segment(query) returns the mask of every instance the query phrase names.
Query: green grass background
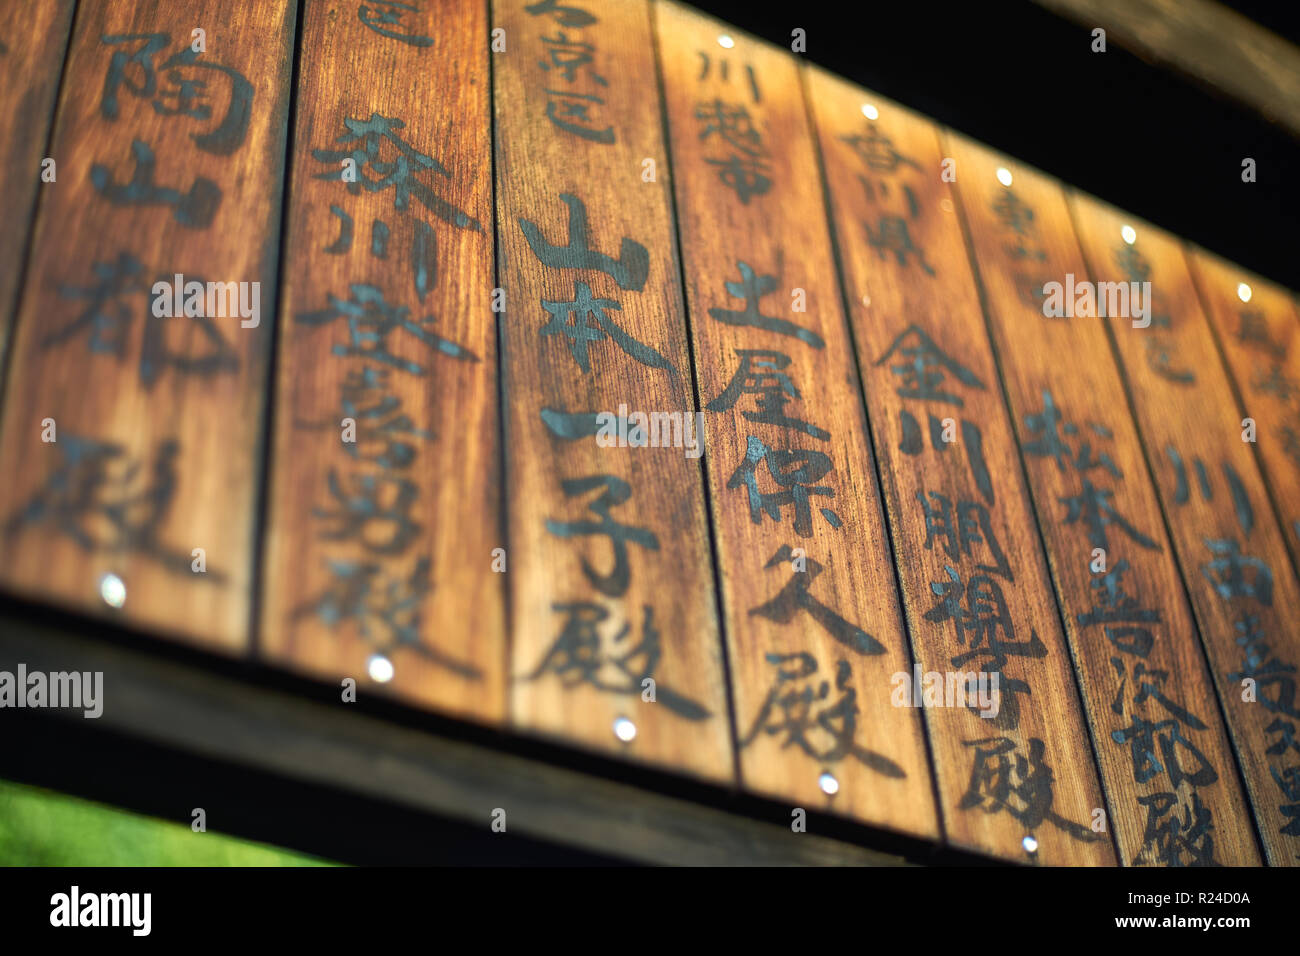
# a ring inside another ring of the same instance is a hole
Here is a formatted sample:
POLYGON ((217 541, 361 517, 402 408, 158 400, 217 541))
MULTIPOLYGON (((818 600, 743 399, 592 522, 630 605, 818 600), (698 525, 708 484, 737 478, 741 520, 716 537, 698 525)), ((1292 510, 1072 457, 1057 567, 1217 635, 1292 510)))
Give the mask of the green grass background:
POLYGON ((229 866, 266 867, 334 865, 317 858, 212 832, 194 833, 188 824, 156 819, 55 792, 0 780, 0 866, 229 866))

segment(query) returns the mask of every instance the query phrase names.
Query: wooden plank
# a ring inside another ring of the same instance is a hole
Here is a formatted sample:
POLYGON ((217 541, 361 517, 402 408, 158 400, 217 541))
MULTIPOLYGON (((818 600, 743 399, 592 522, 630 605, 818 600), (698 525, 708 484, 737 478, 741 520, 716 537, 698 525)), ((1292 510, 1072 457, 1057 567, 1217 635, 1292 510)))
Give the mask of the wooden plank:
POLYGON ((1300 753, 1288 735, 1300 713, 1295 700, 1294 668, 1300 659, 1300 593, 1253 454, 1242 438, 1241 415, 1211 336, 1178 241, 1151 226, 1088 197, 1073 194, 1070 207, 1093 282, 1148 282, 1150 326, 1135 328, 1130 317, 1108 319, 1146 453, 1251 801, 1261 819, 1260 834, 1268 863, 1294 865, 1300 854, 1300 809, 1287 768, 1300 766, 1300 753), (1133 230, 1128 244, 1121 231, 1127 225, 1133 230))
POLYGON ((0 87, 4 101, 0 109, 0 169, 6 170, 8 215, 0 239, 0 359, 4 356, 29 236, 29 228, 39 188, 57 183, 57 163, 47 171, 43 162, 74 9, 74 0, 40 0, 26 4, 8 4, 0 13, 0 87), (56 177, 47 183, 46 176, 56 177))
POLYGON ((796 65, 792 57, 677 4, 655 4, 697 376, 708 425, 708 467, 743 783, 756 791, 933 839, 940 833, 919 713, 891 704, 891 677, 912 678, 911 658, 900 612, 865 417, 822 204, 821 184, 796 65))
POLYGON ((925 708, 948 840, 1004 858, 1056 864, 1114 864, 1111 836, 1091 828, 1105 807, 1061 625, 979 303, 935 128, 928 120, 817 70, 804 74, 819 135, 837 240, 909 624, 919 665, 946 684, 972 674, 995 704, 978 710, 953 695, 925 708))
POLYGON ((1213 0, 1125 0, 1124 4, 1103 0, 1035 0, 1039 4, 1092 30, 1098 27, 1106 29, 1109 37, 1143 56, 1156 59, 1243 102, 1269 120, 1286 126, 1293 134, 1300 134, 1300 49, 1242 15, 1213 0))
POLYGON ((1253 418, 1256 428, 1255 450, 1295 566, 1300 567, 1300 349, 1293 344, 1300 339, 1300 311, 1288 291, 1199 248, 1186 249, 1202 303, 1232 379, 1244 417, 1253 418))
POLYGON ((501 526, 496 322, 491 306, 494 273, 487 14, 484 4, 417 5, 391 21, 374 7, 341 0, 308 6, 301 45, 311 54, 298 88, 293 175, 288 214, 261 643, 269 660, 335 680, 349 676, 371 689, 478 720, 499 721, 505 716, 505 576, 493 572, 493 551, 505 545, 501 526))
POLYGON ((1250 808, 1245 800, 1172 549, 1103 321, 1087 316, 1045 317, 1042 290, 1047 282, 1085 282, 1087 273, 1059 182, 951 132, 941 137, 945 155, 955 159, 957 193, 970 239, 997 354, 1084 699, 1122 861, 1129 866, 1260 865, 1250 808))
POLYGON ((7 589, 229 651, 246 649, 260 448, 278 247, 281 178, 295 4, 113 2, 85 0, 77 18, 53 138, 60 176, 43 198, 15 335, 0 450, 10 480, 0 490, 0 580, 7 589), (186 295, 192 313, 165 317, 173 297, 161 293, 179 275, 187 282, 240 283, 233 297, 186 295))
POLYGON ((503 344, 512 643, 511 716, 516 728, 714 780, 732 781, 734 773, 694 401, 647 5, 644 1, 546 3, 494 2, 492 28, 504 30, 507 51, 493 54, 500 281, 506 293, 503 344), (668 428, 657 428, 654 444, 640 446, 592 434, 602 412, 608 421, 656 412, 674 417, 680 427, 675 448, 668 428))
MULTIPOLYGON (((379 801, 378 812, 394 804, 481 829, 487 839, 506 841, 522 836, 652 865, 723 866, 909 866, 904 857, 741 814, 732 806, 719 807, 670 796, 551 762, 399 725, 337 704, 257 687, 206 668, 187 667, 152 655, 23 621, 6 619, 0 627, 0 668, 12 672, 21 661, 32 671, 103 672, 111 701, 97 721, 83 721, 80 710, 45 710, 49 720, 75 722, 82 735, 88 722, 118 738, 136 738, 216 761, 216 767, 229 763, 379 801), (492 831, 497 807, 505 811, 505 832, 492 831)), ((270 821, 303 811, 300 806, 284 806, 281 787, 254 797, 270 821)), ((445 862, 445 849, 436 844, 411 848, 411 861, 445 862)), ((0 737, 0 758, 32 746, 19 734, 0 737)), ((362 817, 321 824, 370 833, 370 820, 362 817)), ((210 823, 217 828, 226 815, 205 798, 210 823)), ((188 821, 189 802, 176 815, 188 821)), ((533 864, 536 848, 520 857, 533 864)))

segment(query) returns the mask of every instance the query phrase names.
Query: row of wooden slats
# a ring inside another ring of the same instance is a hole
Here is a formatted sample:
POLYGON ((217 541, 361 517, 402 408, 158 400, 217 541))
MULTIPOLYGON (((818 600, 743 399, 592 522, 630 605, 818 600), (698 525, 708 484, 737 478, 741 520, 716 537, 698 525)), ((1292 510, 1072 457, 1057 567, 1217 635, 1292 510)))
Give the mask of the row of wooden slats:
POLYGON ((47 1, 0 14, 0 138, 15 200, 0 246, 6 373, 0 441, 0 581, 9 592, 431 708, 1007 859, 1086 865, 1291 864, 1300 858, 1300 750, 1294 667, 1300 659, 1300 377, 1296 304, 1287 292, 787 53, 667 0, 423 2, 116 3, 47 1), (153 317, 151 286, 173 277, 261 282, 264 322, 153 317), (1152 320, 1044 317, 1040 290, 1065 278, 1152 282, 1152 320), (604 447, 592 434, 596 413, 700 413, 703 449, 604 447), (898 695, 924 672, 997 671, 1001 711, 908 706, 898 695), (109 573, 125 584, 123 607, 105 604, 109 573))
MULTIPOLYGON (((949 137, 953 156, 968 175, 960 185, 998 357, 1070 643, 1075 652, 1085 710, 1098 741, 1097 758, 1114 807, 1135 807, 1168 789, 1169 775, 1149 773, 1132 759, 1134 747, 1106 739, 1116 733, 1130 735, 1136 717, 1150 722, 1170 717, 1160 705, 1136 705, 1145 673, 1168 673, 1159 686, 1165 697, 1184 706, 1206 726, 1196 731, 1180 726, 1219 780, 1195 791, 1214 821, 1234 821, 1217 829, 1215 843, 1221 860, 1248 863, 1258 859, 1230 749, 1217 717, 1211 686, 1161 516, 1104 323, 1099 319, 1026 321, 1014 274, 1025 265, 1057 275, 1090 276, 1074 237, 1065 197, 1057 184, 1031 170, 1012 165, 1013 189, 1003 188, 994 175, 1005 160, 981 147, 949 137), (1069 521, 1069 501, 1093 487, 1112 492, 1113 521, 1096 534, 1081 520, 1069 521), (1106 597, 1092 568, 1094 547, 1104 547, 1114 583, 1137 602, 1135 609, 1158 611, 1158 624, 1106 597), (1012 194, 1032 216, 1020 232, 1004 224, 997 212, 1012 194), (1044 251, 1042 262, 1015 261, 1021 248, 1044 251), (1121 647, 1140 647, 1145 632, 1154 638, 1146 654, 1125 653, 1121 647), (1054 456, 1045 440, 1059 433, 1066 447, 1054 456), (1048 398, 1061 417, 1059 424, 1036 418, 1049 413, 1048 398), (1115 616, 1090 620, 1098 608, 1115 616), (1078 429, 1072 437, 1062 433, 1068 422, 1078 429)), ((1116 813, 1117 838, 1126 863, 1145 852, 1146 814, 1116 813)), ((1118 222, 1109 234, 1108 255, 1125 248, 1118 222)), ((1177 758, 1191 773, 1201 765, 1180 745, 1177 758)), ((1141 229, 1141 248, 1149 247, 1148 229, 1141 229)), ((1127 334, 1117 321, 1116 334, 1127 334)))

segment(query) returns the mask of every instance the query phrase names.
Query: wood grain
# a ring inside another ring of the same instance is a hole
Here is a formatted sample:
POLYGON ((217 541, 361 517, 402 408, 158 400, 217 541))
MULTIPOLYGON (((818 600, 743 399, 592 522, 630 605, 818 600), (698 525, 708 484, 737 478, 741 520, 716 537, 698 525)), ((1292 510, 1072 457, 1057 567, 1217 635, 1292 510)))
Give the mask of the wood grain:
POLYGON ((1150 326, 1135 328, 1130 317, 1108 319, 1141 436, 1248 791, 1261 823, 1259 830, 1268 863, 1294 866, 1300 841, 1293 801, 1284 789, 1286 767, 1300 764, 1300 753, 1285 744, 1285 728, 1298 716, 1291 668, 1300 660, 1300 634, 1294 625, 1300 612, 1300 593, 1255 460, 1242 435, 1241 417, 1178 241, 1150 225, 1083 195, 1070 195, 1075 226, 1094 282, 1148 281, 1152 297, 1150 326), (1128 245, 1120 235, 1124 224, 1134 229, 1135 243, 1128 245))
POLYGON ((17 295, 33 211, 42 184, 42 168, 75 5, 73 0, 40 0, 26 4, 8 4, 0 12, 0 140, 0 167, 8 175, 6 223, 0 234, 0 359, 4 356, 17 295))
POLYGON ((1189 247, 1185 248, 1204 308, 1231 377, 1244 417, 1254 418, 1256 428, 1255 450, 1294 563, 1300 568, 1300 349, 1295 344, 1300 338, 1300 311, 1288 291, 1202 249, 1189 247), (1238 290, 1243 283, 1248 289, 1248 301, 1243 303, 1238 290))
POLYGON ((280 0, 252 6, 236 2, 123 4, 86 0, 77 17, 52 140, 59 179, 44 192, 18 317, 0 441, 0 464, 12 478, 0 490, 0 581, 13 591, 228 651, 246 649, 266 375, 278 251, 280 197, 295 5, 280 0), (154 311, 153 283, 180 275, 198 281, 260 283, 259 325, 245 328, 242 316, 160 318, 154 311), (117 612, 101 598, 101 578, 110 572, 125 584, 125 605, 117 612), (205 52, 194 54, 195 28, 205 30, 205 52))
POLYGON ((394 23, 366 19, 361 11, 381 9, 342 1, 309 5, 301 45, 310 55, 298 86, 293 174, 288 210, 266 560, 262 648, 272 661, 336 680, 350 676, 365 688, 474 719, 497 722, 504 718, 506 650, 504 574, 492 572, 494 550, 501 547, 496 321, 490 306, 494 277, 487 13, 484 4, 451 3, 407 11, 394 23), (356 182, 340 178, 345 160, 356 161, 356 182))
POLYGON ((581 422, 563 415, 675 413, 684 430, 695 409, 647 3, 643 0, 547 5, 506 0, 494 3, 492 27, 504 29, 508 50, 493 55, 500 279, 507 295, 503 342, 512 637, 511 718, 516 728, 717 781, 735 779, 700 458, 689 457, 683 430, 680 447, 602 445, 581 422), (628 742, 614 732, 620 718, 636 728, 628 742))
MULTIPOLYGON (((777 818, 760 824, 483 748, 405 735, 379 746, 383 723, 233 692, 227 679, 126 657, 114 664, 137 691, 115 725, 127 733, 476 821, 499 789, 522 834, 578 844, 651 862, 899 862, 789 830, 801 807, 1009 861, 1058 865, 1294 864, 1300 860, 1300 752, 1295 675, 1300 656, 1300 306, 1288 292, 844 81, 672 0, 414 0, 410 3, 41 0, 0 10, 0 164, 11 177, 0 255, 0 471, 0 589, 12 595, 436 711, 554 742, 758 795, 777 818), (1043 285, 1065 279, 1152 282, 1153 322, 1043 315, 1043 285), (161 316, 171 280, 257 284, 260 322, 245 328, 238 314, 161 316), (964 698, 966 674, 998 679, 992 717, 964 698), (40 182, 45 153, 57 161, 57 181, 40 182)), ((1233 80, 1184 58, 1183 67, 1255 102, 1294 53, 1232 28, 1265 58, 1233 80)), ((120 649, 17 629, 7 644, 111 662, 120 649)), ((1212 51, 1205 5, 1174 17, 1166 0, 1142 0, 1197 51, 1212 51)), ((1125 13, 1111 28, 1156 53, 1168 45, 1125 13)), ((1077 18, 1087 1, 1038 0, 1077 18)))
POLYGON ((912 663, 900 611, 865 416, 828 235, 815 154, 794 58, 678 5, 656 2, 656 30, 662 66, 697 377, 709 435, 707 461, 743 781, 754 790, 900 831, 937 839, 939 829, 919 712, 892 704, 892 677, 912 680, 912 663), (758 159, 747 171, 726 161, 758 159), (719 46, 723 32, 734 38, 732 47, 719 46))
POLYGON ((1046 317, 1039 296, 1022 294, 1050 282, 1086 281, 1087 273, 1059 182, 950 132, 942 137, 945 154, 956 159, 958 198, 971 241, 996 351, 1079 679, 1122 861, 1129 866, 1260 865, 1255 835, 1205 661, 1103 319, 1090 315, 1046 317), (999 168, 1011 173, 1010 187, 997 179, 999 168))
POLYGON ((1116 861, 1110 834, 1091 829, 1105 805, 1056 606, 949 183, 944 181, 937 131, 930 122, 882 98, 809 67, 804 74, 828 181, 832 218, 873 429, 909 628, 920 666, 938 675, 972 673, 998 677, 997 711, 986 716, 956 700, 925 708, 946 834, 953 843, 1014 860, 1061 864, 1110 864, 1116 861))

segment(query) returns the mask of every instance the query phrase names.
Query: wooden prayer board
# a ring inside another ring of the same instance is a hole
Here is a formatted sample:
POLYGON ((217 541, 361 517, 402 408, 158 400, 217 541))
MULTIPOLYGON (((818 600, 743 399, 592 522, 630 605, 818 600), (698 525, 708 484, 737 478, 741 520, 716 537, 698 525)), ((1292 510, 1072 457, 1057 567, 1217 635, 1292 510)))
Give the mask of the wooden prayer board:
POLYGON ((7 527, 0 548, 0 575, 9 587, 94 614, 187 638, 215 650, 247 653, 255 564, 255 536, 262 485, 262 437, 279 252, 279 220, 296 7, 285 0, 250 6, 231 0, 192 11, 173 3, 86 2, 79 4, 54 117, 51 150, 58 178, 44 184, 8 356, 7 395, 0 418, 0 459, 17 463, 0 492, 7 527), (188 282, 221 283, 213 300, 213 315, 185 316, 183 299, 188 282), (98 498, 116 502, 94 518, 84 510, 98 498))
POLYGON ((505 30, 507 48, 494 62, 498 187, 499 275, 505 296, 503 361, 511 599, 513 612, 511 716, 520 729, 563 736, 723 782, 734 776, 700 457, 689 458, 686 437, 696 421, 662 127, 641 120, 648 90, 658 110, 648 4, 634 0, 603 4, 592 22, 574 23, 576 16, 521 1, 493 4, 493 25, 505 30), (621 428, 602 440, 593 419, 603 411, 615 420, 659 412, 678 423, 682 447, 635 446, 621 428), (643 179, 643 170, 661 168, 665 176, 643 179))
POLYGON ((1290 292, 884 98, 672 0, 325 0, 310 2, 39 0, 0 14, 0 161, 10 176, 11 216, 0 249, 0 586, 9 602, 58 612, 92 639, 106 621, 148 653, 172 647, 250 681, 297 680, 333 708, 368 699, 512 750, 538 748, 648 789, 680 785, 787 830, 830 819, 867 847, 879 840, 1018 863, 1054 865, 1293 865, 1300 857, 1300 743, 1294 673, 1300 662, 1300 308, 1290 292))
POLYGON ((918 714, 879 693, 895 674, 911 674, 911 656, 891 578, 889 555, 866 422, 819 192, 816 161, 794 58, 740 36, 729 49, 716 44, 725 25, 666 2, 657 6, 659 33, 676 41, 661 54, 668 120, 698 381, 710 447, 709 473, 742 778, 748 786, 805 805, 821 806, 904 832, 935 837, 939 828, 918 714), (833 681, 844 723, 844 738, 793 746, 784 730, 784 698, 819 691, 833 681), (809 492, 776 522, 770 513, 784 493, 781 474, 802 469, 809 492), (729 135, 729 126, 741 116, 753 138, 729 135))
POLYGON ((473 38, 487 28, 483 9, 466 3, 435 31, 431 14, 406 24, 433 42, 421 45, 382 35, 356 16, 355 3, 322 3, 307 8, 302 40, 314 53, 314 70, 300 71, 279 314, 281 354, 295 357, 278 364, 264 574, 285 584, 264 592, 260 650, 270 659, 326 677, 345 674, 363 685, 473 718, 498 721, 505 715, 505 600, 503 575, 489 573, 493 549, 501 546, 495 321, 489 305, 494 281, 487 52, 473 38), (436 188, 413 190, 402 203, 365 164, 383 143, 411 149, 410 162, 436 172, 436 188), (347 79, 357 70, 391 79, 386 85, 359 86, 347 79), (348 161, 359 167, 353 183, 344 178, 348 161), (364 503, 356 524, 347 518, 357 502, 364 503))

